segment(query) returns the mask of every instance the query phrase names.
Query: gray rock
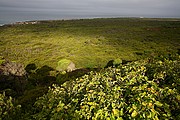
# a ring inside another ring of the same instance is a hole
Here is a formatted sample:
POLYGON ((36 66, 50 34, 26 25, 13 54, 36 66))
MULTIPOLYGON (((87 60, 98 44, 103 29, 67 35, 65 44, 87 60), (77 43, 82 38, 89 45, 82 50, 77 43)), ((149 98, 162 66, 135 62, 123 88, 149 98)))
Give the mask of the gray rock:
POLYGON ((67 72, 71 72, 76 69, 75 64, 72 62, 71 61, 67 68, 67 72))

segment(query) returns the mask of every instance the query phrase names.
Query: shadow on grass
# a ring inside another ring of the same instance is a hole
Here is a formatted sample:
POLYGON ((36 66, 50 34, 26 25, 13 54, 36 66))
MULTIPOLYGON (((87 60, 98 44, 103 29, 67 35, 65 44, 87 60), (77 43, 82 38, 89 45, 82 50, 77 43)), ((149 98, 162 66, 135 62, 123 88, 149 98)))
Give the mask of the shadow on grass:
POLYGON ((33 62, 32 64, 28 64, 25 69, 27 71, 28 75, 28 80, 30 83, 30 85, 37 86, 45 86, 43 85, 47 86, 51 84, 51 82, 55 81, 56 80, 55 76, 50 75, 50 72, 53 71, 54 71, 54 69, 46 65, 42 66, 41 68, 37 68, 37 67, 33 62))
POLYGON ((26 76, 16 76, 11 74, 7 75, 0 74, 0 90, 1 94, 3 92, 5 92, 7 96, 17 97, 18 96, 22 95, 24 91, 26 88, 27 80, 26 76))
POLYGON ((77 69, 71 72, 67 72, 64 74, 60 72, 57 71, 51 67, 50 67, 46 65, 42 66, 41 68, 37 68, 37 67, 34 63, 32 64, 28 64, 25 69, 27 71, 28 75, 28 80, 31 85, 36 86, 50 86, 55 83, 56 84, 62 84, 67 81, 71 80, 75 80, 77 78, 89 73, 91 71, 96 71, 99 69, 93 68, 94 69, 86 68, 77 69))
POLYGON ((57 74, 56 80, 58 84, 62 84, 67 81, 72 80, 76 80, 76 78, 78 78, 84 75, 89 73, 91 71, 95 71, 99 70, 96 68, 90 69, 92 68, 80 68, 82 69, 77 69, 71 72, 68 72, 64 74, 58 73, 60 74, 57 74))

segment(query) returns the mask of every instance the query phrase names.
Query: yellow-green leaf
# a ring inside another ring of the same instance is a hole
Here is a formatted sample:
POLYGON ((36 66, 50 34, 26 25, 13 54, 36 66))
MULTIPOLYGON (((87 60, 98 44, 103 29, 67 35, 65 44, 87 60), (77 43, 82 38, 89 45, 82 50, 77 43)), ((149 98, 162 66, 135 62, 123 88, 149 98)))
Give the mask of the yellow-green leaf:
POLYGON ((122 119, 124 118, 121 117, 117 118, 117 120, 124 120, 122 119))
POLYGON ((119 110, 117 109, 113 109, 113 111, 112 109, 113 113, 115 116, 119 116, 119 110))
POLYGON ((131 117, 136 117, 138 113, 136 110, 134 110, 131 115, 131 117))
POLYGON ((163 104, 161 102, 157 101, 156 100, 155 105, 158 105, 156 106, 161 107, 163 104))

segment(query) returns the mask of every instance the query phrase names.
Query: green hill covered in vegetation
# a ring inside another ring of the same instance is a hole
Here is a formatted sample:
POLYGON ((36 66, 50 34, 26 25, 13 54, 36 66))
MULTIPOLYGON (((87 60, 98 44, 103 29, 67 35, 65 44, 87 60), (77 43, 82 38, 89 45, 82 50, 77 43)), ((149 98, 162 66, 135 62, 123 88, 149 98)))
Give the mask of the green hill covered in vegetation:
POLYGON ((39 66, 47 65, 56 68, 58 61, 63 58, 68 59, 75 63, 77 68, 98 67, 103 67, 111 60, 119 58, 123 60, 130 61, 139 59, 145 56, 149 56, 151 54, 164 53, 175 52, 179 49, 180 29, 180 22, 175 19, 149 19, 127 18, 111 18, 109 19, 91 19, 71 20, 49 21, 41 21, 36 24, 18 24, 0 27, 0 51, 1 55, 8 59, 12 61, 16 61, 25 65, 25 66, 30 63, 34 63, 39 66))
POLYGON ((150 119, 154 120, 175 119, 180 119, 180 46, 180 21, 177 19, 165 19, 112 18, 108 19, 93 19, 71 20, 49 21, 40 21, 35 24, 17 24, 7 25, 0 27, 0 57, 0 86, 0 120, 10 120, 14 119, 21 120, 39 120, 43 119, 62 120, 79 120, 83 119, 96 120, 105 120, 150 119))

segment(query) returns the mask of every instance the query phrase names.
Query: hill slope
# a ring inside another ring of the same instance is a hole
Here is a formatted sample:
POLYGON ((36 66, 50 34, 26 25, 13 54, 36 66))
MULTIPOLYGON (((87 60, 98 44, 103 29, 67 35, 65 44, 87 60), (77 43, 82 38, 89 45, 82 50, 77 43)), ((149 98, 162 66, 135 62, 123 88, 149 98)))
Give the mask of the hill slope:
POLYGON ((45 65, 51 66, 55 68, 59 59, 65 58, 71 60, 75 63, 78 68, 85 67, 101 67, 105 66, 107 62, 113 59, 120 58, 124 60, 135 60, 148 55, 152 54, 156 54, 157 52, 166 53, 173 51, 177 51, 179 47, 180 43, 180 21, 173 21, 173 19, 147 19, 125 18, 112 18, 110 19, 95 19, 75 20, 71 20, 63 21, 65 20, 55 21, 41 21, 36 24, 31 24, 13 25, 0 27, 0 55, 11 60, 11 61, 15 60, 26 65, 30 63, 34 63, 40 66, 45 65))

